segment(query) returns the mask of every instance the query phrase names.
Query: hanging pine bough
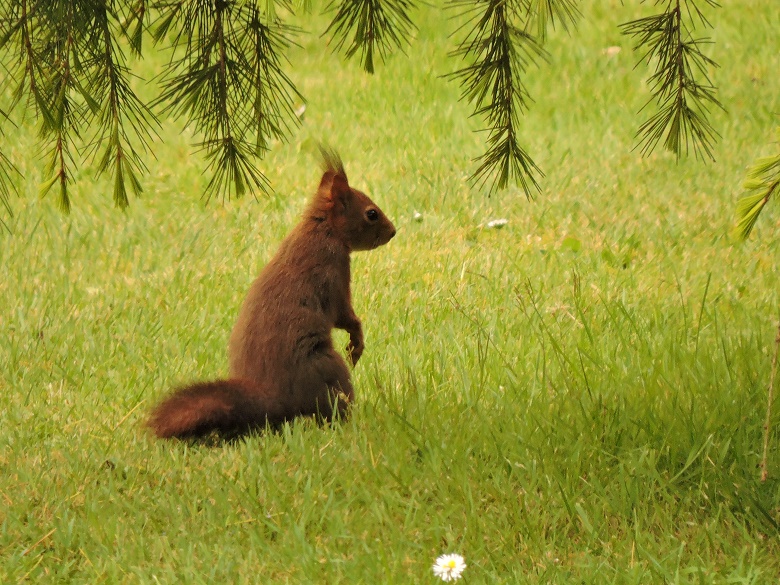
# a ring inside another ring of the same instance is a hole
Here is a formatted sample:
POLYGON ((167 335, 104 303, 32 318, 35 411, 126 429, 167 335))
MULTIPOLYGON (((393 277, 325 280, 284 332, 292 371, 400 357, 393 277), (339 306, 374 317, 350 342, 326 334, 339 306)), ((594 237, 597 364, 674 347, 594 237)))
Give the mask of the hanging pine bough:
MULTIPOLYGON (((0 0, 0 56, 14 86, 10 112, 21 101, 41 122, 41 139, 48 167, 41 193, 56 191, 61 209, 70 209, 70 189, 76 157, 83 158, 113 178, 115 205, 127 207, 130 193, 142 193, 143 157, 157 135, 159 124, 153 111, 184 118, 198 133, 211 175, 204 196, 239 196, 251 190, 269 191, 269 182, 257 166, 272 140, 286 140, 298 123, 293 106, 303 98, 285 72, 285 53, 300 31, 284 23, 279 13, 292 13, 298 4, 311 11, 311 0, 233 0, 0 0), (146 31, 151 31, 154 44, 171 49, 171 58, 160 77, 162 89, 153 104, 145 103, 133 92, 122 46, 142 56, 146 31)), ((569 29, 580 15, 576 0, 450 0, 465 24, 456 34, 463 35, 452 54, 462 63, 451 75, 487 126, 486 152, 479 158, 471 180, 494 191, 515 182, 529 198, 538 190, 542 171, 522 146, 521 120, 531 100, 523 83, 528 67, 544 58, 543 43, 550 25, 569 29)), ((711 155, 716 133, 708 121, 708 105, 718 105, 706 70, 715 64, 700 51, 706 39, 691 39, 692 21, 709 24, 694 0, 657 0, 666 7, 662 14, 627 23, 625 29, 646 52, 642 60, 658 65, 651 81, 659 111, 640 128, 642 150, 649 153, 659 141, 679 155, 692 144, 696 155, 711 155)), ((348 59, 358 55, 362 67, 369 73, 394 50, 403 50, 415 28, 410 15, 416 4, 411 0, 332 0, 327 7, 335 14, 325 32, 348 59)), ((0 152, 0 207, 9 214, 14 174, 11 162, 0 152)), ((717 7, 715 0, 699 0, 700 4, 717 7)))
MULTIPOLYGON (((710 81, 707 70, 718 65, 702 53, 702 46, 711 43, 707 38, 692 38, 696 19, 703 27, 712 27, 694 0, 656 0, 656 4, 666 4, 663 12, 623 24, 623 32, 637 40, 636 50, 644 51, 640 61, 655 66, 655 72, 650 78, 652 97, 645 106, 655 102, 659 110, 642 124, 637 133, 639 140, 638 146, 645 155, 651 153, 662 139, 665 148, 680 157, 683 152, 687 153, 691 144, 697 158, 708 157, 713 160, 712 147, 718 135, 708 120, 709 106, 723 107, 715 96, 715 88, 710 81)), ((720 6, 713 0, 702 0, 712 8, 720 6)))
POLYGON ((216 194, 242 196, 251 186, 267 192, 271 186, 253 161, 266 153, 270 138, 284 139, 297 121, 294 112, 294 99, 303 99, 282 68, 283 55, 299 31, 274 17, 269 21, 256 3, 203 0, 178 0, 155 3, 159 13, 153 39, 158 43, 171 34, 173 47, 181 47, 162 80, 163 92, 154 104, 166 113, 185 117, 204 139, 197 145, 204 150, 212 177, 206 188, 206 198, 216 194))
MULTIPOLYGON (((11 176, 13 174, 18 174, 18 170, 8 158, 0 151, 0 203, 8 216, 12 216, 12 209, 10 203, 11 194, 16 192, 14 183, 11 176)), ((8 119, 8 115, 4 111, 0 109, 0 119, 8 119)), ((0 224, 3 228, 8 229, 8 227, 0 215, 0 224)), ((1 127, 0 129, 0 136, 3 135, 1 127)))
POLYGON ((488 121, 488 150, 476 161, 480 164, 472 176, 474 182, 483 185, 492 179, 490 192, 505 188, 512 179, 520 186, 529 200, 540 189, 537 177, 543 176, 542 171, 520 145, 520 115, 528 109, 529 95, 523 83, 523 75, 529 66, 546 54, 535 36, 527 32, 533 20, 538 21, 537 34, 542 38, 548 22, 554 23, 556 16, 565 23, 577 16, 576 5, 567 1, 559 2, 541 1, 534 3, 522 0, 455 0, 451 3, 467 21, 467 31, 454 54, 469 63, 451 75, 460 82, 463 91, 461 97, 475 105, 475 114, 482 116, 488 121))
POLYGON ((146 171, 142 160, 131 139, 131 132, 145 151, 149 143, 155 118, 148 108, 131 90, 128 83, 129 75, 122 52, 117 45, 117 25, 120 14, 109 8, 110 3, 66 0, 16 0, 3 2, 0 49, 10 53, 7 66, 14 82, 12 110, 22 99, 35 109, 41 120, 41 140, 48 144, 48 178, 40 188, 43 195, 56 186, 59 206, 67 212, 71 205, 68 188, 74 163, 73 145, 84 129, 94 128, 94 136, 86 141, 85 154, 96 166, 98 173, 111 172, 114 178, 114 201, 118 207, 127 207, 127 184, 137 195, 142 190, 138 175, 146 171))
MULTIPOLYGON (((128 206, 128 187, 138 196, 142 191, 140 177, 146 170, 140 153, 148 151, 160 125, 152 109, 186 118, 203 138, 197 146, 204 150, 212 174, 204 196, 242 194, 249 188, 269 189, 268 182, 256 165, 273 138, 284 139, 297 120, 293 112, 293 100, 301 97, 282 69, 283 54, 298 31, 275 18, 267 19, 258 2, 218 0, 108 1, 81 0, 1 0, 0 5, 0 47, 14 84, 12 109, 23 100, 41 119, 41 136, 48 152, 47 178, 40 190, 43 195, 56 187, 60 207, 67 212, 71 204, 69 190, 76 146, 83 144, 79 154, 96 165, 97 172, 113 176, 115 205, 122 208, 128 206), (151 28, 155 43, 172 43, 172 57, 161 79, 161 95, 151 106, 143 102, 131 89, 124 55, 118 41, 126 37, 132 52, 142 55, 143 32, 151 28), (82 141, 82 132, 94 127, 94 136, 82 141)), ((3 163, 7 159, 0 153, 0 201, 7 207, 11 180, 3 163)))
MULTIPOLYGON (((12 209, 10 203, 11 192, 15 192, 15 185, 12 179, 11 174, 19 172, 6 156, 0 152, 0 203, 8 216, 12 216, 12 209)), ((8 229, 8 227, 0 215, 0 224, 3 228, 8 229)), ((5 115, 1 110, 0 115, 5 115)))

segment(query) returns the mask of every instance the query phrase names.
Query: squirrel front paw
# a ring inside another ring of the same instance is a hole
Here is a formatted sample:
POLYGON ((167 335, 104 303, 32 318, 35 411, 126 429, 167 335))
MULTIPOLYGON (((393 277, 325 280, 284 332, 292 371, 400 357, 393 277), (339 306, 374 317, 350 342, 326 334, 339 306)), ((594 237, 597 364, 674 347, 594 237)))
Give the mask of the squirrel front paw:
POLYGON ((348 355, 352 365, 354 367, 361 356, 364 349, 364 345, 362 340, 350 340, 346 348, 347 355, 348 355))

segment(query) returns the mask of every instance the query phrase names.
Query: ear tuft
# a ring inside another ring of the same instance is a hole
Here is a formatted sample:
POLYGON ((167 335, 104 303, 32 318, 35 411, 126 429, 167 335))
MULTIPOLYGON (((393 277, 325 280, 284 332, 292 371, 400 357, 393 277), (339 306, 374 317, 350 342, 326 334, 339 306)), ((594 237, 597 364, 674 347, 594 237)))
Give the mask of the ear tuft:
POLYGON ((323 175, 320 184, 320 191, 324 196, 325 201, 329 202, 329 208, 337 207, 343 210, 347 205, 347 201, 349 197, 350 189, 342 161, 338 153, 333 149, 320 144, 319 148, 322 159, 323 175))
POLYGON ((322 165, 324 173, 332 173, 336 175, 341 175, 346 183, 347 179, 342 160, 338 153, 333 149, 320 144, 319 148, 322 159, 322 165))

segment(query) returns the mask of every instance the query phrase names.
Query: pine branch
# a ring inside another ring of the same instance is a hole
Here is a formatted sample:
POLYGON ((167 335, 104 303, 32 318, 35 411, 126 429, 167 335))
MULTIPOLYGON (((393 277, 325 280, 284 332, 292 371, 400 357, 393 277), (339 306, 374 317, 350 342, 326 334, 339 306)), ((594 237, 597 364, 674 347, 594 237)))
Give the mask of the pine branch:
POLYGON ((151 113, 130 89, 124 57, 116 42, 115 24, 119 16, 108 9, 114 3, 89 0, 20 0, 3 5, 4 22, 8 23, 0 40, 0 49, 10 46, 18 49, 10 69, 16 82, 13 94, 13 105, 23 100, 34 106, 41 119, 41 137, 48 142, 48 178, 40 188, 42 196, 57 186, 59 206, 66 212, 70 209, 69 188, 74 161, 72 152, 80 137, 80 129, 96 122, 97 130, 87 149, 91 151, 99 173, 110 170, 114 178, 114 200, 118 206, 125 207, 128 203, 126 183, 137 195, 142 190, 137 176, 143 169, 143 164, 132 143, 130 129, 146 148, 151 139, 148 120, 154 119, 151 113), (102 156, 97 155, 100 148, 105 148, 102 156))
MULTIPOLYGON (((0 151, 0 204, 4 209, 7 216, 12 218, 13 212, 10 203, 11 195, 17 193, 16 185, 12 176, 20 174, 18 170, 9 159, 4 152, 0 151)), ((12 35, 8 29, 8 25, 10 21, 7 17, 7 11, 9 7, 6 5, 0 5, 0 50, 4 47, 8 40, 12 35)), ((4 110, 0 109, 0 120, 11 123, 8 115, 4 110)), ((6 230, 10 230, 0 214, 0 223, 6 230)), ((3 136, 2 126, 0 128, 0 136, 3 136)))
MULTIPOLYGON (((13 212, 10 203, 10 198, 12 193, 17 193, 16 186, 12 177, 13 174, 18 174, 18 170, 2 151, 0 154, 0 203, 9 217, 13 217, 13 212)), ((0 216, 0 223, 4 228, 9 229, 3 220, 2 216, 0 216)), ((5 118, 5 113, 0 110, 0 114, 5 118)))
POLYGON ((412 33, 416 28, 408 15, 415 5, 409 0, 342 0, 339 6, 334 0, 328 5, 327 10, 336 10, 336 15, 326 30, 325 35, 332 31, 336 44, 336 50, 342 50, 353 30, 354 34, 345 54, 348 59, 359 52, 361 64, 365 71, 371 74, 375 72, 374 61, 377 54, 384 62, 391 51, 395 48, 402 50, 412 33))
POLYGON ((295 100, 304 100, 282 68, 280 56, 292 42, 291 38, 299 33, 298 29, 283 25, 277 21, 274 27, 264 23, 256 9, 247 6, 239 22, 242 26, 238 35, 240 54, 245 60, 244 66, 251 74, 246 84, 239 87, 240 91, 248 89, 239 99, 251 105, 251 115, 248 119, 248 128, 255 136, 255 152, 261 155, 269 149, 269 138, 283 138, 289 135, 299 120, 294 112, 295 100))
POLYGON ((75 6, 68 1, 22 0, 15 2, 10 0, 2 4, 2 21, 4 25, 0 39, 0 51, 9 47, 18 50, 9 51, 13 56, 8 70, 16 84, 12 92, 12 108, 23 100, 35 108, 42 121, 40 133, 43 138, 51 139, 48 172, 51 176, 41 187, 41 195, 47 193, 56 183, 59 187, 58 205, 67 212, 70 207, 68 188, 69 166, 72 162, 69 152, 69 145, 79 110, 71 101, 70 94, 75 84, 71 62, 74 46, 74 30, 75 6))
POLYGON ((270 139, 284 139, 297 121, 293 111, 294 99, 303 99, 282 68, 282 54, 292 42, 297 30, 276 19, 265 22, 256 3, 219 0, 194 0, 190 2, 179 1, 157 3, 160 13, 154 36, 157 43, 172 30, 177 30, 172 46, 182 46, 181 57, 171 59, 170 73, 162 80, 163 92, 154 104, 177 116, 185 116, 203 137, 199 145, 206 153, 209 168, 214 173, 206 188, 207 199, 217 193, 240 196, 249 188, 256 187, 268 192, 270 184, 254 163, 252 158, 266 150, 270 139))
POLYGON ((129 74, 123 54, 117 45, 112 24, 118 20, 118 16, 109 12, 104 3, 91 4, 90 26, 85 37, 85 46, 82 52, 89 56, 82 60, 82 66, 89 74, 90 112, 94 113, 97 130, 89 147, 93 160, 97 161, 97 173, 111 172, 114 180, 113 197, 115 204, 122 209, 129 205, 127 183, 137 197, 143 192, 138 176, 147 170, 140 154, 133 146, 128 127, 140 141, 145 152, 153 139, 150 122, 158 123, 153 114, 131 89, 128 80, 129 74), (98 155, 101 147, 105 147, 102 156, 98 155))
POLYGON ((10 48, 11 63, 7 66, 11 79, 16 80, 16 85, 12 92, 11 110, 27 95, 29 104, 39 113, 45 114, 48 110, 47 101, 44 96, 42 88, 45 77, 42 59, 32 40, 32 31, 35 25, 36 3, 29 0, 6 0, 2 5, 2 16, 0 20, 3 24, 0 40, 0 51, 4 51, 10 48))
MULTIPOLYGON (((716 63, 702 53, 702 47, 710 43, 707 38, 692 38, 694 14, 702 26, 711 26, 694 0, 656 0, 656 5, 666 3, 664 12, 625 23, 621 26, 624 34, 634 37, 636 41, 635 51, 644 50, 639 63, 655 64, 655 71, 649 79, 652 97, 644 107, 656 102, 658 111, 641 125, 637 133, 638 146, 644 155, 651 153, 660 142, 678 158, 692 147, 697 158, 708 157, 714 161, 712 150, 718 135, 708 118, 710 106, 723 107, 715 95, 716 90, 708 75, 708 68, 718 67, 716 63)), ((701 0, 712 8, 720 6, 713 0, 701 0)))
MULTIPOLYGON (((780 195, 780 150, 777 155, 759 158, 748 171, 743 187, 748 192, 737 202, 737 224, 735 228, 735 234, 742 239, 747 239, 756 223, 760 214, 771 198, 780 195)), ((777 131, 779 144, 780 142, 780 127, 777 131)))
POLYGON ((73 99, 73 93, 81 94, 85 98, 89 97, 78 77, 78 69, 74 65, 74 59, 78 54, 78 28, 76 22, 81 16, 82 3, 65 0, 53 0, 48 3, 44 0, 34 3, 32 12, 35 16, 35 31, 41 35, 37 40, 33 31, 32 37, 38 48, 35 57, 48 66, 42 69, 44 74, 41 78, 43 99, 41 105, 42 120, 41 135, 52 140, 49 152, 48 179, 40 186, 40 195, 44 196, 56 185, 58 193, 58 205, 64 213, 70 212, 70 197, 68 189, 70 181, 70 169, 74 163, 71 152, 71 142, 79 136, 79 128, 84 117, 83 106, 73 99))
POLYGON ((522 80, 525 70, 546 54, 535 37, 526 32, 523 25, 528 22, 530 6, 521 0, 455 0, 454 5, 460 8, 460 13, 467 16, 469 29, 454 54, 471 63, 453 73, 451 77, 459 80, 463 92, 461 98, 475 104, 475 114, 485 117, 489 126, 488 151, 477 159, 479 166, 471 178, 473 182, 483 185, 491 180, 491 191, 506 187, 511 179, 521 186, 529 200, 539 188, 537 178, 544 174, 519 144, 519 116, 528 106, 530 99, 522 80))

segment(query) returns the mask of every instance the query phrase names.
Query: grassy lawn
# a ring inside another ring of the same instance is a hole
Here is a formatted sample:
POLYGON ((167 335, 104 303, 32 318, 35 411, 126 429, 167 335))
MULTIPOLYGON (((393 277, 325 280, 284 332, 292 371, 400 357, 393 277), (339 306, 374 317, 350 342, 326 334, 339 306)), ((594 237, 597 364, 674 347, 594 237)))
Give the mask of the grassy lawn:
MULTIPOLYGON (((292 77, 309 102, 302 126, 261 163, 276 194, 203 204, 203 160, 190 145, 195 137, 178 122, 166 121, 144 182, 145 192, 125 213, 112 209, 110 182, 85 166, 77 172, 71 216, 60 215, 53 198, 37 197, 42 177, 34 124, 6 125, 3 150, 27 177, 0 247, 0 583, 436 583, 431 567, 438 554, 455 551, 466 558, 463 583, 730 583, 776 583, 780 575, 780 403, 773 417, 767 482, 759 482, 767 388, 780 300, 780 216, 771 202, 750 241, 739 245, 729 236, 744 170, 756 157, 773 153, 780 101, 779 13, 775 0, 730 1, 711 13, 715 83, 726 110, 711 113, 720 135, 713 164, 657 152, 645 159, 633 150, 635 131, 649 113, 636 114, 649 97, 645 71, 616 25, 651 11, 652 3, 601 1, 581 4, 586 15, 572 34, 554 30, 549 41, 550 62, 530 72, 529 88, 536 103, 523 119, 524 145, 545 172, 542 193, 531 203, 515 188, 489 197, 466 181, 485 138, 455 84, 441 77, 457 66, 447 55, 455 24, 435 6, 418 10, 419 31, 408 57, 394 56, 372 77, 329 53, 318 33, 303 36, 290 55, 292 77), (314 145, 321 140, 339 148, 352 184, 370 194, 400 229, 387 247, 353 256, 353 304, 365 327, 366 351, 352 375, 357 397, 351 420, 325 428, 303 421, 223 447, 153 440, 142 427, 149 409, 176 384, 226 375, 228 335, 248 285, 295 222, 320 177, 314 145), (506 218, 503 229, 489 229, 488 220, 506 218)), ((326 20, 318 14, 300 21, 308 30, 323 31, 326 20)), ((154 59, 133 66, 143 77, 154 74, 154 59)))

